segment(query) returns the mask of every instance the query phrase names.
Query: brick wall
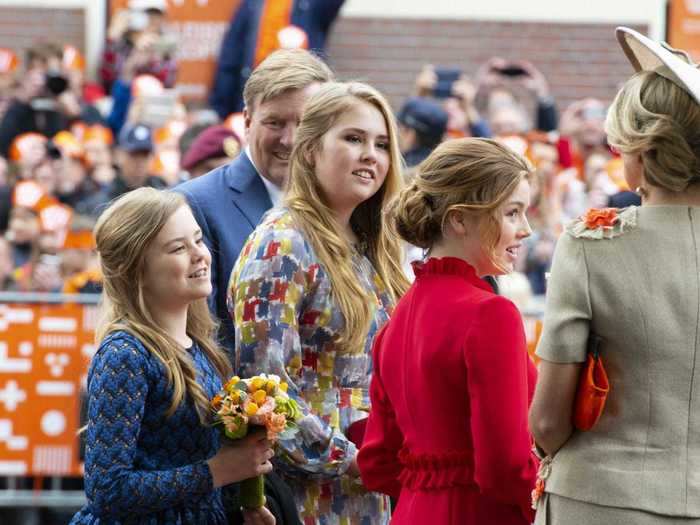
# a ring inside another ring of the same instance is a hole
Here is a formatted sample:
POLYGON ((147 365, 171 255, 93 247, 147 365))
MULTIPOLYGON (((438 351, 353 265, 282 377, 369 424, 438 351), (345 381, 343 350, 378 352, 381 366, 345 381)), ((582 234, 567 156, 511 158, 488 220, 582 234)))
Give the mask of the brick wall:
POLYGON ((85 22, 83 9, 30 8, 0 6, 0 47, 10 48, 20 53, 20 57, 24 60, 24 51, 37 41, 48 41, 73 45, 85 53, 85 22))
MULTIPOLYGON (((615 25, 603 24, 577 24, 513 22, 349 18, 345 17, 337 21, 330 39, 328 53, 333 66, 341 78, 363 79, 371 83, 388 95, 396 108, 411 91, 416 74, 425 63, 446 66, 458 66, 467 72, 474 72, 478 66, 492 56, 500 56, 506 59, 527 59, 534 63, 548 79, 554 96, 560 110, 573 100, 589 96, 610 100, 615 93, 618 86, 632 71, 616 41, 614 34, 615 25)), ((645 34, 646 27, 632 26, 645 34)))

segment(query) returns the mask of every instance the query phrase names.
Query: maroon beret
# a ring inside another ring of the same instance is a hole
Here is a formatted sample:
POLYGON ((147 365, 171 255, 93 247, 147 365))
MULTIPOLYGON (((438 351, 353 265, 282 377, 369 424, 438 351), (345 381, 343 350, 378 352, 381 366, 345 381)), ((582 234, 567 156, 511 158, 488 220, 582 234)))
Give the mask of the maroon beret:
POLYGON ((201 162, 211 158, 222 157, 226 156, 233 158, 237 156, 241 148, 241 142, 235 133, 228 127, 221 125, 215 125, 206 129, 199 134, 186 152, 181 162, 182 169, 189 170, 201 162))

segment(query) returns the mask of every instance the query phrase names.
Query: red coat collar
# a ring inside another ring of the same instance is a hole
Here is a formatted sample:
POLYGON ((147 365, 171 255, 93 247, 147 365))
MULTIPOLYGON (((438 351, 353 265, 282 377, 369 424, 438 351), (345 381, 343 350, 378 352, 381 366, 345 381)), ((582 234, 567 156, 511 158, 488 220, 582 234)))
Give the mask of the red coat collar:
POLYGON ((462 259, 454 257, 434 258, 430 257, 425 261, 415 261, 411 263, 417 280, 427 275, 450 275, 461 276, 468 280, 473 285, 486 291, 493 292, 492 287, 485 281, 477 276, 475 269, 469 263, 462 259))

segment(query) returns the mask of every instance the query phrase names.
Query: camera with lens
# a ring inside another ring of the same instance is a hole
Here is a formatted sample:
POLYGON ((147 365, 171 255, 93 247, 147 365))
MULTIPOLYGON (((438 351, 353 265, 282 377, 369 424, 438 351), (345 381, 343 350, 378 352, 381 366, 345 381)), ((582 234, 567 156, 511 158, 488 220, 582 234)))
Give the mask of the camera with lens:
POLYGON ((50 94, 54 96, 58 96, 67 90, 68 86, 68 80, 60 71, 54 70, 49 70, 46 74, 45 86, 47 90, 50 94))

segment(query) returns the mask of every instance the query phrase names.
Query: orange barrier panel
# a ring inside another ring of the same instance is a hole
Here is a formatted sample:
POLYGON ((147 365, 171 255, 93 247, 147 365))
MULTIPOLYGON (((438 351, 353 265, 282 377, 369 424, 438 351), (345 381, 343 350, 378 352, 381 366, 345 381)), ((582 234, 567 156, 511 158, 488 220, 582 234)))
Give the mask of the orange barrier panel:
POLYGON ((82 466, 79 460, 77 430, 79 426, 80 392, 84 387, 88 363, 95 350, 93 336, 98 308, 93 304, 63 303, 52 304, 30 303, 0 303, 0 475, 14 476, 33 475, 68 476, 82 476, 82 466))
POLYGON ((666 39, 671 46, 688 51, 696 63, 700 58, 700 2, 697 0, 670 0, 668 6, 667 26, 666 29, 667 34, 666 39))
MULTIPOLYGON (((77 296, 52 295, 53 302, 31 302, 29 298, 21 301, 3 302, 3 297, 22 297, 22 294, 0 294, 0 476, 83 476, 83 466, 79 458, 77 431, 79 427, 80 393, 84 390, 89 362, 95 351, 94 334, 98 312, 96 295, 90 299, 82 295, 80 299, 88 304, 59 301, 73 299, 77 296)), ((541 332, 541 312, 537 309, 523 314, 529 354, 537 361, 534 351, 541 332)))

